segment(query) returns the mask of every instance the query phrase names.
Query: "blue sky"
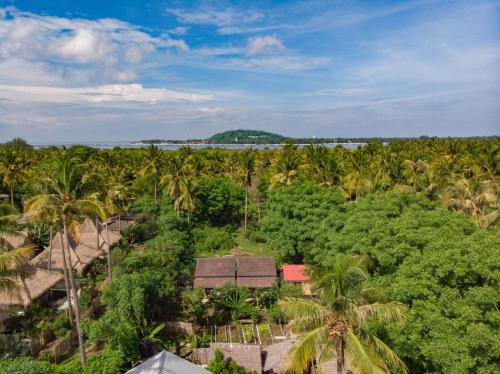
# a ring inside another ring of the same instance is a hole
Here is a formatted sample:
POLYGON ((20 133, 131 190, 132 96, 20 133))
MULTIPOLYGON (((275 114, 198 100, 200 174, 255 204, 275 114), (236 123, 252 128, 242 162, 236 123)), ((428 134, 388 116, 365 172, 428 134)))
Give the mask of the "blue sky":
POLYGON ((410 1, 159 1, 104 1, 86 0, 0 1, 0 142, 19 135, 32 142, 128 140, 159 138, 205 137, 220 131, 239 128, 263 129, 291 136, 343 137, 436 135, 443 136, 499 135, 500 129, 500 1, 487 0, 465 1, 428 0, 410 1))

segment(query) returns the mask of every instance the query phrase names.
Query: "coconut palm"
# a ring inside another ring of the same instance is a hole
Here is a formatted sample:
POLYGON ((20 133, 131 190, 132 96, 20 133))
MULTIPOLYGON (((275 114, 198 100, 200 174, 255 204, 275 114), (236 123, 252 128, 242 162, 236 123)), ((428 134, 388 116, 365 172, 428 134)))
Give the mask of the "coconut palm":
POLYGON ((252 177, 254 172, 255 166, 255 154, 254 150, 250 148, 243 151, 239 154, 240 178, 245 189, 245 195, 244 218, 244 229, 247 230, 248 214, 248 198, 249 190, 252 184, 252 177))
POLYGON ((6 243, 5 236, 14 232, 15 231, 10 229, 12 226, 10 220, 4 218, 0 218, 0 291, 10 293, 19 291, 19 284, 16 279, 22 279, 26 274, 21 265, 25 265, 34 252, 32 247, 23 247, 11 249, 8 248, 6 243))
POLYGON ((139 174, 142 176, 149 175, 153 177, 154 191, 154 198, 156 203, 157 200, 158 181, 160 177, 163 164, 163 157, 160 149, 152 144, 147 149, 146 153, 145 158, 146 165, 142 168, 139 174))
POLYGON ((189 224, 191 215, 199 204, 199 202, 194 193, 195 186, 193 178, 189 175, 183 175, 180 181, 180 194, 178 198, 174 204, 178 213, 182 208, 187 214, 187 220, 189 224))
POLYGON ((2 181, 9 189, 9 194, 10 200, 12 207, 14 204, 14 186, 18 183, 22 182, 28 175, 28 162, 26 158, 20 151, 12 150, 14 149, 7 148, 2 154, 0 158, 0 174, 2 181))
POLYGON ((274 164, 275 173, 271 179, 271 183, 270 187, 273 188, 279 184, 282 184, 287 186, 291 185, 293 178, 297 175, 300 164, 300 158, 297 145, 290 142, 285 144, 282 149, 278 151, 278 155, 274 164))
POLYGON ((182 156, 173 156, 167 160, 166 167, 166 174, 161 178, 160 183, 161 187, 165 186, 167 190, 168 194, 174 202, 174 207, 178 216, 180 215, 180 205, 177 203, 181 197, 182 193, 183 186, 183 182, 184 177, 187 173, 186 169, 187 165, 183 160, 182 156))
POLYGON ((280 305, 289 321, 290 328, 302 335, 291 352, 290 368, 292 372, 299 373, 306 372, 314 362, 321 362, 335 357, 337 374, 346 373, 348 368, 358 373, 386 373, 392 368, 397 368, 406 373, 406 367, 396 354, 381 340, 371 332, 369 322, 376 322, 382 325, 402 324, 407 309, 400 303, 387 303, 381 291, 373 288, 365 288, 364 284, 368 277, 366 270, 366 257, 355 257, 342 259, 326 272, 313 273, 315 298, 310 300, 291 298, 280 301, 280 305))
MULTIPOLYGON (((99 216, 105 219, 105 211, 101 203, 93 198, 87 198, 85 186, 82 182, 82 176, 75 162, 75 154, 71 152, 65 152, 62 157, 58 162, 58 167, 57 174, 53 177, 45 181, 46 190, 26 202, 25 209, 33 221, 50 221, 55 219, 58 226, 62 229, 63 237, 63 256, 66 260, 65 267, 69 276, 71 290, 74 296, 74 300, 78 300, 72 266, 70 252, 69 230, 71 225, 85 216, 92 217, 99 216)), ((74 306, 75 321, 78 337, 80 356, 80 360, 83 368, 86 364, 86 357, 82 331, 80 323, 80 310, 79 303, 75 301, 74 306)))

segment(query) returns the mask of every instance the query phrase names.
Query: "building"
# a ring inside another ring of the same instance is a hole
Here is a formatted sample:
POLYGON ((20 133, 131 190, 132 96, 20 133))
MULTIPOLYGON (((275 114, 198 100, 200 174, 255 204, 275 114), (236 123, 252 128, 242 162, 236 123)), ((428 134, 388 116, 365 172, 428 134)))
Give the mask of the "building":
POLYGON ((211 373, 201 367, 171 353, 166 351, 162 351, 129 371, 125 374, 199 374, 209 374, 211 373))
POLYGON ((239 287, 259 288, 264 287, 272 287, 276 282, 276 267, 274 258, 270 257, 246 257, 224 256, 226 257, 206 258, 197 258, 196 263, 194 286, 209 289, 220 287, 226 284, 230 284, 239 287))
POLYGON ((301 264, 286 264, 282 265, 281 272, 282 278, 284 282, 291 283, 303 283, 309 281, 309 277, 306 273, 305 265, 301 264))

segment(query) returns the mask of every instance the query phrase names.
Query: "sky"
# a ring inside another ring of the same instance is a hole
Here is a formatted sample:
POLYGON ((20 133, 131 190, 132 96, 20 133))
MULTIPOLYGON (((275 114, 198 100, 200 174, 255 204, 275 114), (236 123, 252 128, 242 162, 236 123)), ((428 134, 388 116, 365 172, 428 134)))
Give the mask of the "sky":
POLYGON ((31 142, 76 142, 203 138, 230 129, 260 129, 295 137, 332 137, 479 136, 500 134, 500 0, 314 1, 270 1, 64 0, 0 0, 0 142, 21 136, 31 142))

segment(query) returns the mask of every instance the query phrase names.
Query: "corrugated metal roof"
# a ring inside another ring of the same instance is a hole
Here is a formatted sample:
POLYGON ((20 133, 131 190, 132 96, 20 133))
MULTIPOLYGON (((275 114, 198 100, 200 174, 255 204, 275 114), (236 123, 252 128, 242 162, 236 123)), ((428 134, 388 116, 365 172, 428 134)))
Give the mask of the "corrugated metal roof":
POLYGON ((201 367, 171 353, 166 351, 162 351, 136 367, 127 372, 127 374, 209 374, 211 373, 201 367))
POLYGON ((283 265, 282 267, 283 277, 284 281, 289 282, 305 282, 309 280, 309 276, 305 274, 305 266, 301 264, 297 265, 293 265, 292 264, 288 265, 283 265))

